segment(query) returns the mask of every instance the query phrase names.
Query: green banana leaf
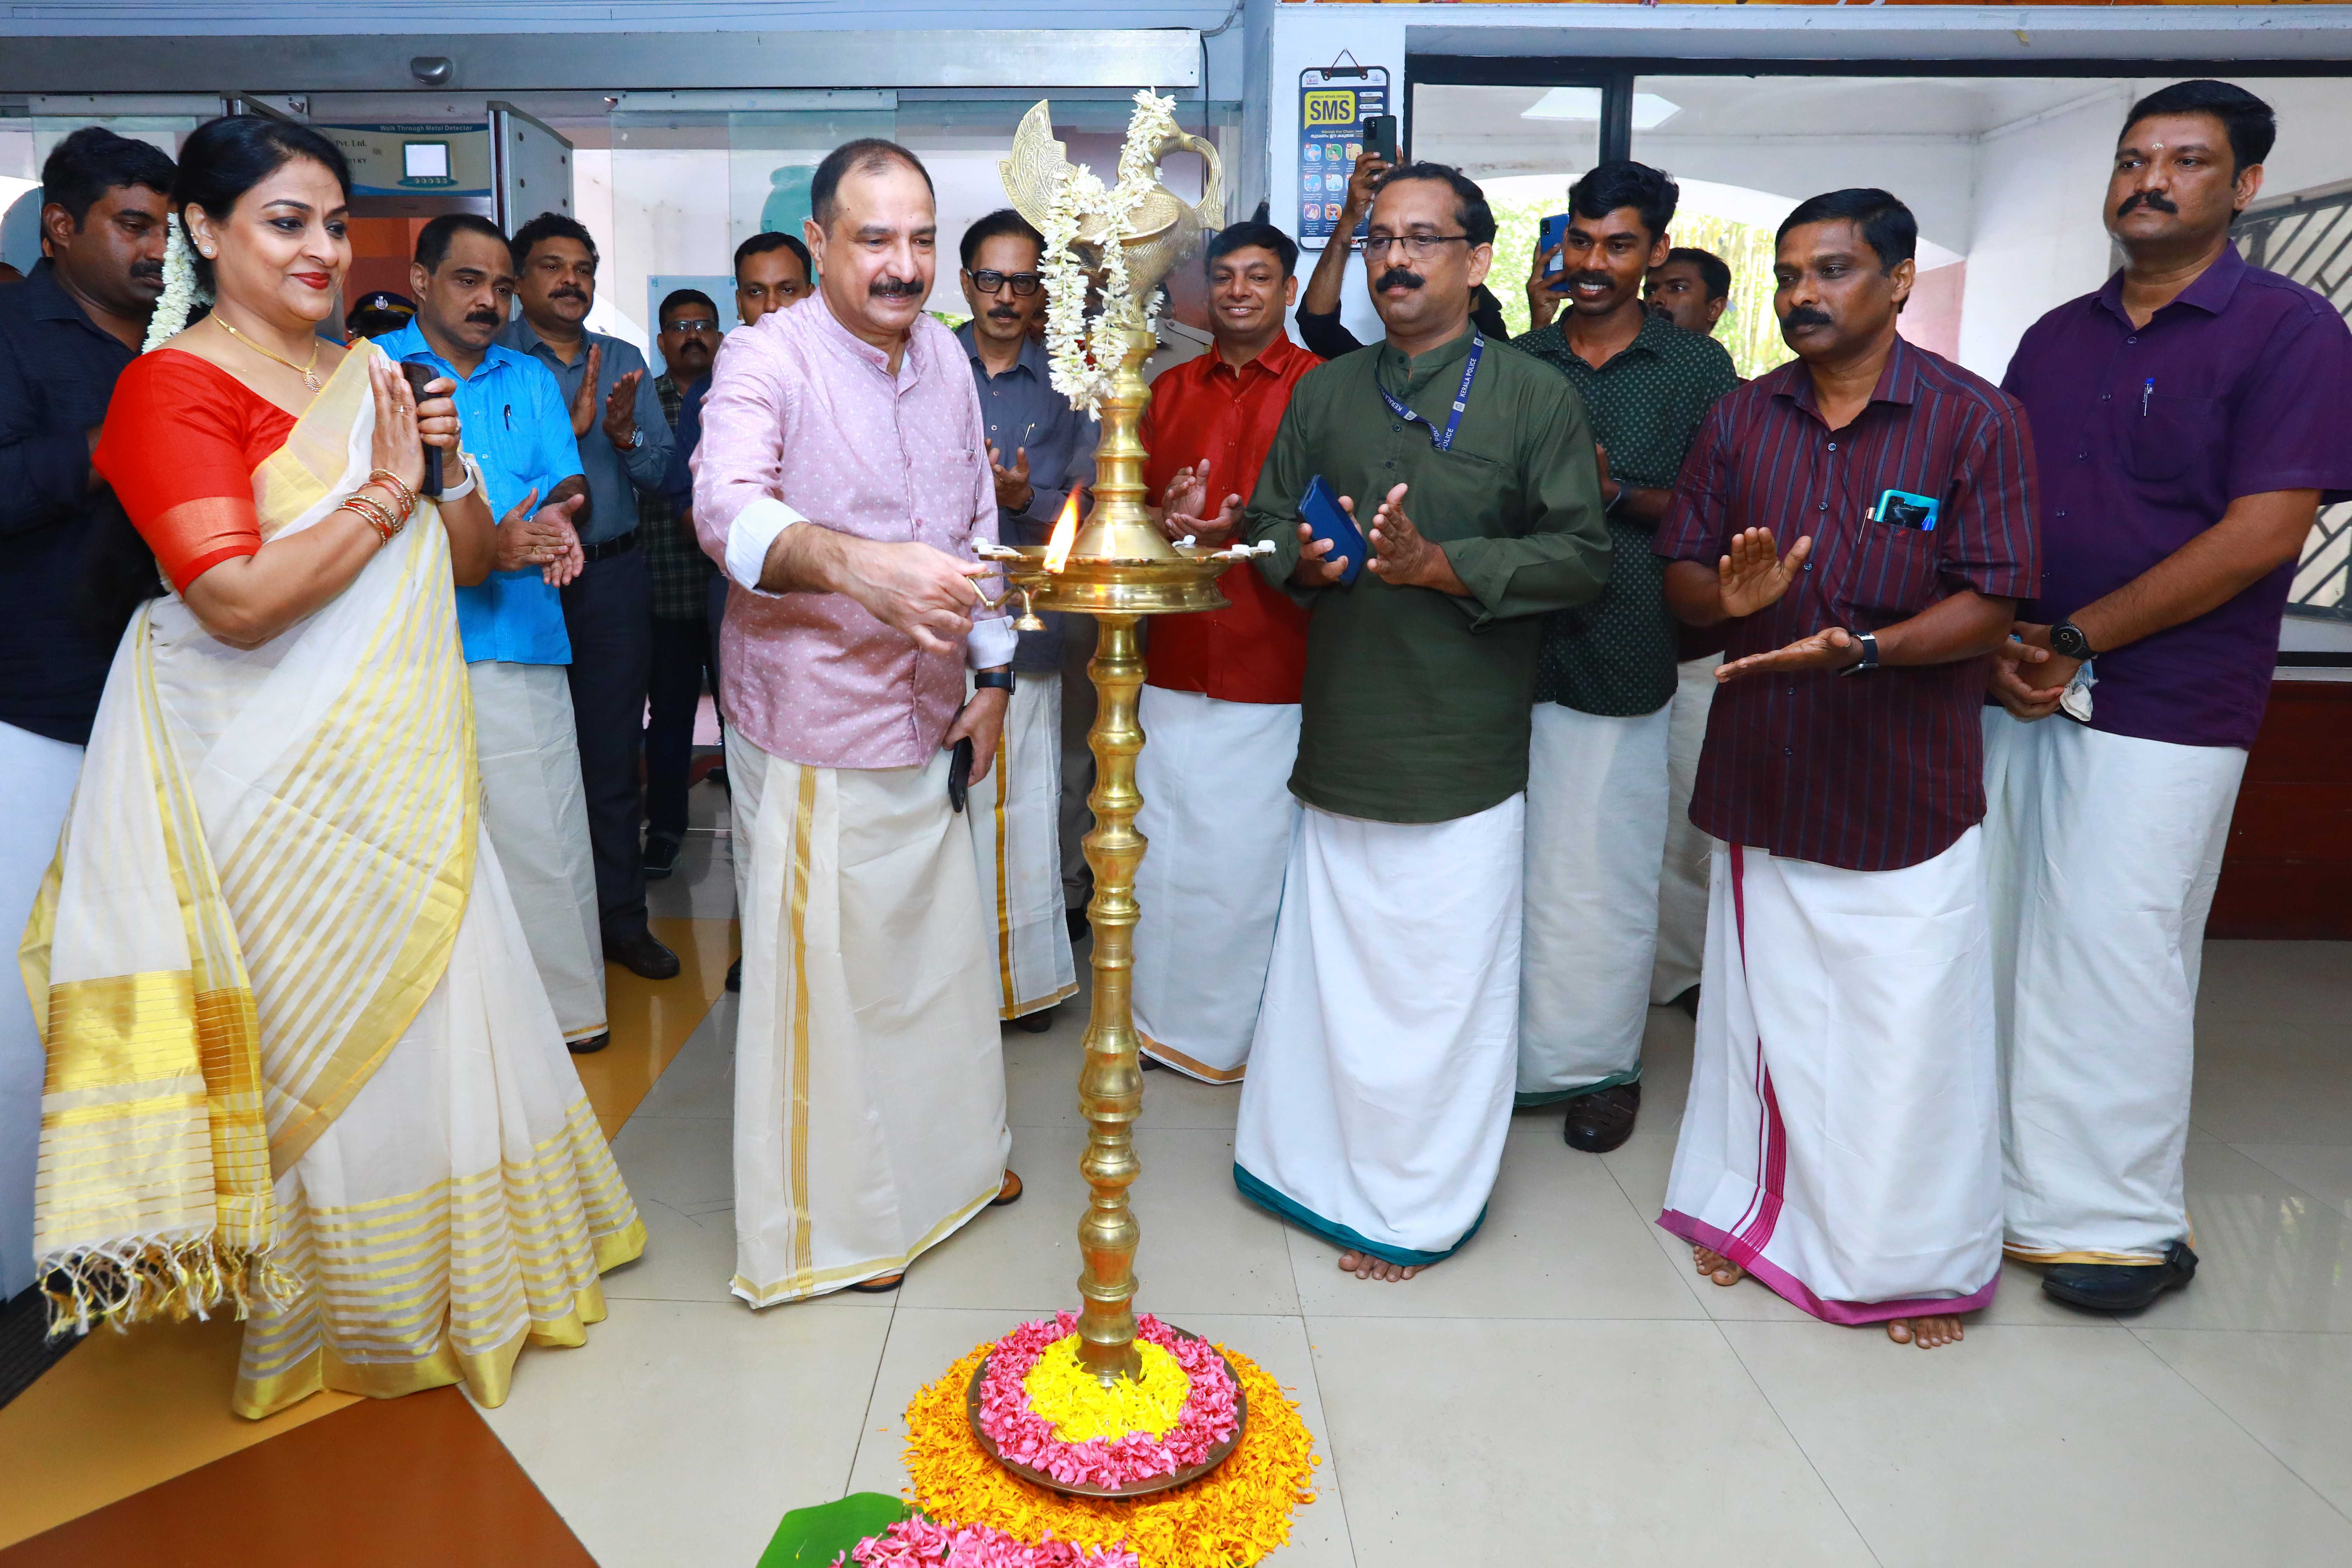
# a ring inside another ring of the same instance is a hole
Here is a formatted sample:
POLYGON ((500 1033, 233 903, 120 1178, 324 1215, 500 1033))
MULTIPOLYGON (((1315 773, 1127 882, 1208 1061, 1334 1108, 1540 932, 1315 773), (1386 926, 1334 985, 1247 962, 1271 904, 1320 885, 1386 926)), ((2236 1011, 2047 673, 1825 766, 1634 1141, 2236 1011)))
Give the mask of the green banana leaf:
POLYGON ((782 1518, 756 1568, 824 1568, 860 1542, 908 1517, 914 1510, 901 1497, 863 1491, 826 1504, 792 1510, 782 1518))

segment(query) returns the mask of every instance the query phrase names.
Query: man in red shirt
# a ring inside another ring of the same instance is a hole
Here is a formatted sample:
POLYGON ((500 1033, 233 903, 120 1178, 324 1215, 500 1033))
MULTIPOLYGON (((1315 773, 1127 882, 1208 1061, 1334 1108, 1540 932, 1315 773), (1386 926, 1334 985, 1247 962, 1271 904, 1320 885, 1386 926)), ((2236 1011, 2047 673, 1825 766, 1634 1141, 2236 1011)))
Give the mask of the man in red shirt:
MULTIPOLYGON (((1287 789, 1297 744, 1308 614, 1245 566, 1218 579, 1229 608, 1153 620, 1139 717, 1150 742, 1138 760, 1139 827, 1152 846, 1138 875, 1132 1007, 1142 1050, 1150 1058, 1210 1082, 1234 1082, 1242 1076, 1270 956, 1297 803, 1287 789)), ((1205 246, 1214 350, 1160 374, 1143 419, 1150 492, 1163 501, 1162 525, 1171 538, 1214 547, 1230 542, 1297 380, 1322 361, 1286 339, 1284 311, 1295 300, 1297 246, 1279 229, 1257 220, 1227 226, 1205 246)))

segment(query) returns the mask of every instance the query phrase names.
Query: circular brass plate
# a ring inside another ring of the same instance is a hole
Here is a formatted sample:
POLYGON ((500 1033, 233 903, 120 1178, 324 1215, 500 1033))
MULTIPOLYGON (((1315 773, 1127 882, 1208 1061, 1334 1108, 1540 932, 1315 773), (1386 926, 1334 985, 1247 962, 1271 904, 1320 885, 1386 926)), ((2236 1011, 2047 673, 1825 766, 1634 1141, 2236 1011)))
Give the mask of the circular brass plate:
MULTIPOLYGON (((1236 1420, 1232 1433, 1213 1449, 1202 1462, 1169 1474, 1152 1477, 1120 1489, 1061 1482, 1046 1473, 1005 1458, 980 1423, 981 1391, 993 1356, 982 1359, 967 1389, 968 1419, 977 1441, 991 1458, 1024 1480, 1062 1495, 1120 1500, 1129 1500, 1173 1489, 1205 1477, 1222 1465, 1238 1445, 1247 1426, 1246 1391, 1231 1363, 1220 1352, 1219 1358, 1234 1388, 1236 1420)), ((1177 1328, 1178 1336, 1191 1341, 1199 1337, 1177 1328)))

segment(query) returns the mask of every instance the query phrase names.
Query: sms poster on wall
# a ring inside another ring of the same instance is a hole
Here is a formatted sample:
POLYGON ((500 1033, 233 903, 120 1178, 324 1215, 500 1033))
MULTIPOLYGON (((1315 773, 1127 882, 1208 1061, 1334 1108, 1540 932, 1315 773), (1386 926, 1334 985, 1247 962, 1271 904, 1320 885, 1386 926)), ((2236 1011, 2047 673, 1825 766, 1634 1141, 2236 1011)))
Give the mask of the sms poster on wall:
MULTIPOLYGON (((1364 148, 1364 121, 1389 112, 1389 72, 1381 66, 1303 69, 1300 76, 1300 120, 1298 147, 1297 237, 1302 248, 1322 248, 1338 225, 1350 171, 1364 148)), ((1361 224, 1350 239, 1360 238, 1361 224)))

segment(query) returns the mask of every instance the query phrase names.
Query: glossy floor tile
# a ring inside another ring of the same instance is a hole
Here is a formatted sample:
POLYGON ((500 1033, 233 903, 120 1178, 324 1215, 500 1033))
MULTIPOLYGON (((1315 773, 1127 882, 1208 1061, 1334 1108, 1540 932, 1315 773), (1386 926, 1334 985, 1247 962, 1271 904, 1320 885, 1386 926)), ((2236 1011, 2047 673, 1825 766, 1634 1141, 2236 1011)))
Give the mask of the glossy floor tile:
POLYGON ((1360 1568, 1426 1568, 1429 1564, 1498 1563, 1686 1564, 1719 1550, 1730 1561, 1808 1568, 1871 1564, 1872 1556, 1800 1447, 1711 1322, 1328 1318, 1308 1315, 1307 1327, 1360 1568))
POLYGON ((2341 1564, 2352 1560, 2352 1523, 2136 1336, 1980 1324, 1960 1344, 1927 1352, 1890 1343, 1881 1334, 1810 1323, 1722 1323, 1723 1334, 1882 1563, 1913 1565, 2139 1563, 2341 1564))
POLYGON ((692 1563, 749 1568, 788 1509, 842 1495, 892 1315, 821 1302, 755 1314, 738 1304, 616 1300, 583 1350, 525 1358, 507 1404, 482 1415, 604 1568, 667 1568, 692 1563))
POLYGON ((2273 1456, 2280 1459, 2340 1510, 2352 1515, 2352 1335, 2175 1331, 2137 1328, 2137 1337, 2273 1456))

